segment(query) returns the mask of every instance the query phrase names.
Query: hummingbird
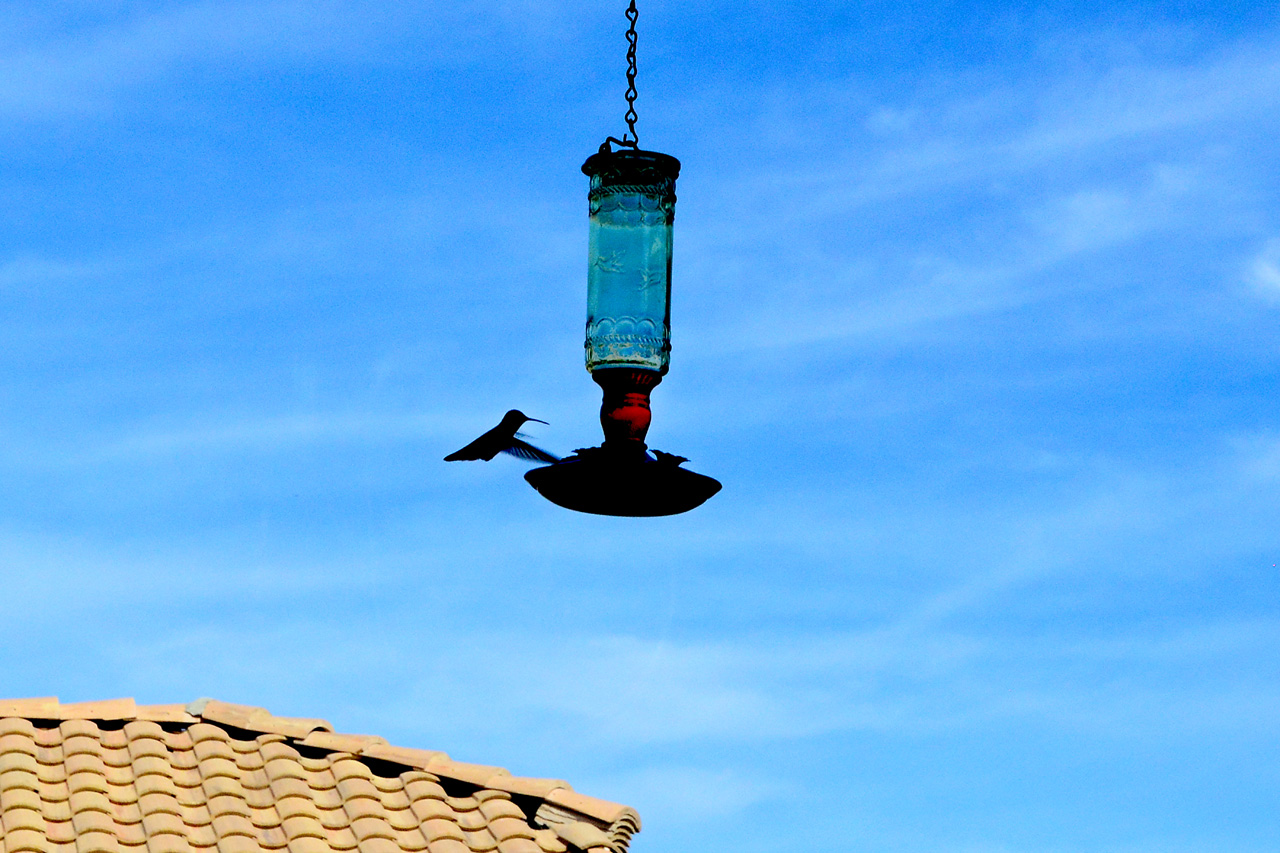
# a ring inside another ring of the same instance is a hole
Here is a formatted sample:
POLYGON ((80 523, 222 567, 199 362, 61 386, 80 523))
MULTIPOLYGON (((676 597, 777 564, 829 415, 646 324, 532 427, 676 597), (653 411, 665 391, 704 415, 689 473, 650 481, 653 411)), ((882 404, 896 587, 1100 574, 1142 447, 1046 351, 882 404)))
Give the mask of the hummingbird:
POLYGON ((559 461, 558 457, 519 439, 517 430, 527 421, 546 422, 526 415, 518 410, 510 410, 503 417, 499 424, 459 450, 444 457, 444 461, 463 461, 480 460, 489 461, 501 451, 527 460, 551 463, 559 461))

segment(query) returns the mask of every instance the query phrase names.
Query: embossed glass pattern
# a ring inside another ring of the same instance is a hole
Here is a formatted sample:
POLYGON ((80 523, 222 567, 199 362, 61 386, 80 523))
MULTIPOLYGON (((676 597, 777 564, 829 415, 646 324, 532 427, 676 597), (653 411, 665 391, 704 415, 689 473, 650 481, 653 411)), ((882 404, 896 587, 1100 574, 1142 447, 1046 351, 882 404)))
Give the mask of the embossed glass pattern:
POLYGON ((673 158, 652 152, 621 151, 599 154, 589 159, 582 169, 591 176, 586 363, 588 370, 616 367, 649 369, 664 374, 668 371, 670 347, 669 310, 673 220, 675 200, 674 186, 680 163, 673 158))

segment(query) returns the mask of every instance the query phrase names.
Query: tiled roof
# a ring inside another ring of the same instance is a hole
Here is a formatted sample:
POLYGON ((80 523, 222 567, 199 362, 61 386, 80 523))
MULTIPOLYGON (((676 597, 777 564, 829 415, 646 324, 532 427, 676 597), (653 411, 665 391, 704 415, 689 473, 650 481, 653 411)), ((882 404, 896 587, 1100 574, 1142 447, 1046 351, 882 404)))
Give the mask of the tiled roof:
POLYGON ((336 734, 324 720, 277 717, 260 708, 203 700, 187 705, 136 705, 132 699, 61 705, 57 699, 0 700, 0 853, 329 853, 336 850, 375 853, 623 853, 640 824, 634 809, 575 793, 565 781, 516 777, 501 768, 452 761, 445 753, 396 747, 375 736, 336 734))

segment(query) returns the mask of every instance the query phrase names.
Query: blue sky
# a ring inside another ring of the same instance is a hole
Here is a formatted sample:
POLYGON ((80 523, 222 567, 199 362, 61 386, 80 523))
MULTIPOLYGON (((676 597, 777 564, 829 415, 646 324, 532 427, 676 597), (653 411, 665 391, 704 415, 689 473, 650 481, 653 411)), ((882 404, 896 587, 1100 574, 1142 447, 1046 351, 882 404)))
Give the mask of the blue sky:
POLYGON ((1280 18, 1271 4, 640 2, 640 141, 683 160, 675 240, 672 371, 655 394, 651 442, 726 484, 707 506, 675 519, 577 517, 544 501, 523 482, 520 461, 446 465, 439 460, 516 407, 551 422, 533 440, 558 452, 599 442, 598 391, 582 367, 587 220, 582 160, 622 127, 623 2, 0 2, 0 566, 0 695, 173 702, 211 695, 573 784, 642 811, 637 853, 799 849, 978 853, 1275 851, 1280 832, 1280 147, 1280 18))

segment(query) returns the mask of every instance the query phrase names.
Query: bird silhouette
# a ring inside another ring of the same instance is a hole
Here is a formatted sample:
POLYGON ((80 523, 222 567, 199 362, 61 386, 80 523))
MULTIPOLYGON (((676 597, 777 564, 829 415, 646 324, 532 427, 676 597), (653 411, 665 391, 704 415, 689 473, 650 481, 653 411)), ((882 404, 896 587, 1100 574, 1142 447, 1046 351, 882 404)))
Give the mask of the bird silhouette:
POLYGON ((526 421, 547 422, 534 418, 530 418, 518 410, 510 410, 503 417, 499 424, 459 450, 444 457, 444 461, 462 461, 481 460, 488 461, 501 452, 532 461, 552 463, 559 461, 559 458, 522 440, 517 431, 526 421))

